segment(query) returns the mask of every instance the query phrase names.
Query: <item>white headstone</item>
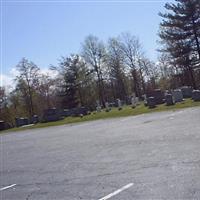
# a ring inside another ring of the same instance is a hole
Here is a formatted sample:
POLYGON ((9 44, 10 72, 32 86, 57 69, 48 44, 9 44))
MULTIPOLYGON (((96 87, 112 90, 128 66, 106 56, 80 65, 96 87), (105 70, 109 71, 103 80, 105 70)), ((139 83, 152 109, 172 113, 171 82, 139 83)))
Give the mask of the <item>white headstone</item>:
POLYGON ((137 103, 136 100, 137 99, 133 96, 131 99, 132 108, 133 107, 135 107, 137 103))
POLYGON ((99 101, 98 100, 96 101, 97 107, 96 108, 97 112, 101 112, 101 107, 99 101))
POLYGON ((147 95, 145 94, 143 95, 144 101, 147 101, 147 95))
POLYGON ((136 102, 136 105, 140 104, 139 103, 139 97, 137 97, 135 98, 136 102))
POLYGON ((122 108, 121 100, 119 99, 117 99, 118 108, 122 108))
POLYGON ((144 105, 147 106, 147 95, 145 94, 143 95, 144 101, 144 105))
POLYGON ((105 105, 106 109, 109 109, 109 103, 107 102, 105 102, 105 105))
POLYGON ((108 113, 111 109, 108 102, 106 102, 105 105, 106 110, 108 113))

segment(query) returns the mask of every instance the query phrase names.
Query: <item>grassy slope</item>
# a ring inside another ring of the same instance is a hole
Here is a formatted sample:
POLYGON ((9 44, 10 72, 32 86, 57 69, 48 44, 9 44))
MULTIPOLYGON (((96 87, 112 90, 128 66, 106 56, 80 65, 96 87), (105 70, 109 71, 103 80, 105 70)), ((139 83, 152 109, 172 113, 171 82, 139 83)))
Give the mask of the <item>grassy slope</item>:
POLYGON ((124 106, 122 110, 119 111, 117 108, 114 108, 109 112, 102 111, 97 113, 95 112, 90 115, 84 116, 83 118, 79 117, 68 117, 62 120, 54 122, 42 123, 37 124, 33 126, 27 127, 21 128, 23 127, 17 128, 13 128, 2 132, 13 131, 15 131, 29 129, 46 127, 51 126, 62 125, 72 123, 88 121, 100 119, 112 118, 117 117, 121 117, 137 115, 147 113, 159 111, 175 110, 178 109, 192 107, 196 106, 200 106, 200 102, 195 102, 190 99, 186 99, 186 100, 182 102, 172 106, 167 106, 163 104, 158 106, 157 107, 153 109, 149 109, 147 106, 146 108, 142 102, 140 105, 133 109, 131 106, 124 106))

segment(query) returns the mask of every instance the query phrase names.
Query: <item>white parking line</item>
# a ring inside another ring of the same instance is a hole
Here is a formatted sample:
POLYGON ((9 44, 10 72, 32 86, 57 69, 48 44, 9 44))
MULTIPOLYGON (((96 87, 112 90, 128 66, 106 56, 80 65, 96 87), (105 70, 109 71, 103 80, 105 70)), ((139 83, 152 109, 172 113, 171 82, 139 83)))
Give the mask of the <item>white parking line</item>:
POLYGON ((2 191, 13 187, 17 185, 16 184, 12 184, 12 185, 1 188, 0 187, 0 191, 2 191))
POLYGON ((117 190, 104 197, 98 200, 106 200, 116 195, 129 188, 133 186, 133 183, 130 183, 117 190))

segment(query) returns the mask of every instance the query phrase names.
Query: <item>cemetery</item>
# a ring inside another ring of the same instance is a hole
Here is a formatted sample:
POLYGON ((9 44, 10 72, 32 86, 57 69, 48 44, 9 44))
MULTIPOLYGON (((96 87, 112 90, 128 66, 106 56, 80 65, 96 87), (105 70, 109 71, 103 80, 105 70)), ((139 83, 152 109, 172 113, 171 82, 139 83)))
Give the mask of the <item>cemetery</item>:
MULTIPOLYGON (((116 99, 116 102, 106 102, 104 108, 97 102, 96 110, 90 110, 86 107, 82 107, 70 109, 66 109, 60 110, 55 108, 51 108, 44 111, 42 117, 35 115, 30 119, 26 117, 20 117, 15 120, 17 128, 21 127, 21 128, 25 127, 30 124, 36 124, 31 127, 42 127, 72 123, 93 120, 110 118, 128 116, 135 115, 157 111, 163 111, 173 109, 177 109, 190 107, 195 106, 200 106, 200 90, 192 90, 192 88, 186 86, 181 88, 169 91, 161 91, 159 88, 145 95, 140 99, 133 94, 130 98, 130 102, 125 104, 125 102, 119 99, 116 99)), ((0 130, 4 130, 8 128, 3 121, 0 121, 0 130)))
POLYGON ((122 1, 114 0, 78 0, 74 1, 66 0, 57 1, 41 0, 2 0, 0 5, 1 9, 1 25, 0 100, 0 200, 148 200, 152 199, 187 200, 200 199, 200 69, 200 0, 145 0, 141 1, 133 0, 122 1))

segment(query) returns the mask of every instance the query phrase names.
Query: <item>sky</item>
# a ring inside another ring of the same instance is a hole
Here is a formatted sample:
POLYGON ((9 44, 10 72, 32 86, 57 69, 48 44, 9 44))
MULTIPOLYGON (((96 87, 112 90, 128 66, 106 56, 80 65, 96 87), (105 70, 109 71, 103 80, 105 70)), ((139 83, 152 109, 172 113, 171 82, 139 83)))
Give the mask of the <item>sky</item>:
POLYGON ((72 1, 62 0, 63 1, 43 0, 28 1, 18 0, 1 0, 1 81, 0 85, 10 84, 16 72, 14 68, 24 56, 25 57, 36 64, 42 69, 46 71, 50 65, 57 65, 61 56, 66 56, 72 53, 81 53, 81 45, 84 41, 85 37, 91 34, 106 42, 108 38, 117 36, 123 32, 129 32, 138 37, 143 47, 145 54, 152 60, 156 61, 158 54, 156 50, 158 47, 157 40, 159 39, 158 35, 159 25, 161 18, 157 14, 164 11, 164 4, 170 1, 160 0, 130 0, 126 1, 104 0, 76 0, 72 1))

